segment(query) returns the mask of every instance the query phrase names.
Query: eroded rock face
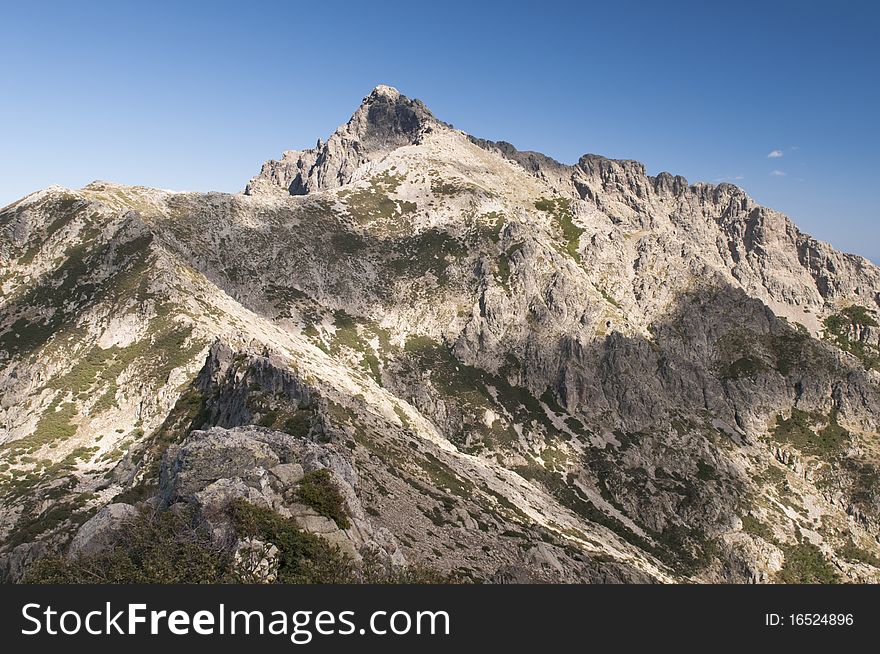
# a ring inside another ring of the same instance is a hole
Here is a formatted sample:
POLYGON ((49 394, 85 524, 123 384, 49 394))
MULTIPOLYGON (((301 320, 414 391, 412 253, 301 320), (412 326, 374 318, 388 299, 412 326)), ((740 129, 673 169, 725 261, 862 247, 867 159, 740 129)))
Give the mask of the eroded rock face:
POLYGON ((285 457, 292 455, 290 449, 284 446, 283 439, 257 430, 231 432, 218 428, 207 432, 194 432, 190 440, 178 446, 171 446, 165 454, 161 471, 160 496, 166 506, 178 501, 190 501, 194 496, 218 481, 236 480, 257 485, 266 477, 268 470, 281 462, 277 450, 285 457))
MULTIPOLYGON (((111 503, 148 496, 161 511, 198 511, 220 543, 234 538, 223 509, 235 497, 273 508, 356 556, 374 548, 387 560, 423 564, 476 580, 574 582, 685 581, 773 582, 803 552, 845 581, 876 580, 880 515, 877 461, 880 456, 880 269, 802 234, 785 215, 759 205, 733 184, 695 184, 666 172, 650 177, 641 163, 585 154, 574 166, 460 133, 393 89, 379 86, 327 141, 268 163, 243 194, 179 193, 96 182, 78 191, 50 187, 0 211, 0 419, 1 458, 0 571, 15 580, 36 557, 65 549, 77 525, 111 503), (305 474, 327 468, 345 497, 352 523, 344 529, 300 500, 296 491, 305 474)), ((270 543, 231 543, 248 573, 268 580, 275 572, 270 543)))

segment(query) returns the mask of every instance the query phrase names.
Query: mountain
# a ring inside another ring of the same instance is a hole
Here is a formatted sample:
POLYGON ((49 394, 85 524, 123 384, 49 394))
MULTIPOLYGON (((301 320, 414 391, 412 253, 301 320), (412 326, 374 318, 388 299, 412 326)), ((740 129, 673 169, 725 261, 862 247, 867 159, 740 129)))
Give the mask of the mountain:
POLYGON ((126 524, 181 515, 234 569, 265 581, 306 579, 280 548, 282 523, 317 548, 331 543, 359 571, 370 565, 475 581, 668 582, 880 581, 880 326, 880 268, 803 234, 785 215, 758 205, 736 185, 693 184, 667 173, 649 177, 641 163, 585 154, 574 166, 462 133, 390 87, 379 86, 329 139, 265 164, 241 194, 183 193, 97 182, 76 191, 52 186, 0 210, 0 576, 17 582, 40 560, 81 561, 126 547, 126 524))

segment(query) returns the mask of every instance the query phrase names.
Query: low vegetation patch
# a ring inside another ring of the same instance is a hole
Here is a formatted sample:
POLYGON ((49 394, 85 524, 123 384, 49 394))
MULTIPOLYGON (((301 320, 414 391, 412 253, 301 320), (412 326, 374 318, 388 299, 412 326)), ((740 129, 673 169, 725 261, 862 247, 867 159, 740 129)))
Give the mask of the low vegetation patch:
MULTIPOLYGON (((182 442, 191 431, 204 425, 207 420, 208 414, 205 397, 199 389, 191 385, 181 394, 161 426, 146 439, 140 440, 144 433, 140 429, 135 432, 137 450, 132 452, 132 460, 144 470, 142 479, 158 479, 161 457, 170 445, 182 442)), ((124 497, 141 499, 136 488, 128 491, 124 497)), ((122 498, 118 498, 114 501, 127 501, 122 498)))
POLYGON ((352 576, 354 568, 351 558, 329 544, 326 540, 302 530, 293 519, 286 518, 268 508, 259 507, 237 498, 230 505, 230 515, 239 538, 251 537, 275 545, 279 551, 278 581, 282 583, 342 583, 352 576))
POLYGON ((403 178, 393 174, 388 170, 369 179, 369 185, 363 188, 347 189, 340 192, 339 197, 345 201, 347 209, 351 216, 361 223, 367 223, 375 221, 384 222, 398 221, 405 216, 414 213, 417 208, 415 203, 396 199, 392 197, 403 180, 403 178))
MULTIPOLYGON (((120 526, 118 540, 110 551, 91 556, 68 558, 61 556, 46 557, 32 566, 24 579, 24 583, 236 583, 244 581, 237 567, 230 547, 214 542, 209 531, 192 512, 176 513, 143 509, 140 515, 120 526)), ((239 498, 229 504, 228 517, 239 539, 254 538, 278 548, 278 570, 275 583, 450 583, 458 580, 433 569, 419 566, 388 567, 373 553, 367 552, 360 564, 319 536, 303 531, 295 521, 265 507, 259 507, 239 498)))
POLYGON ((562 251, 569 255, 577 262, 581 263, 581 256, 579 250, 579 242, 584 230, 574 224, 570 198, 542 198, 534 203, 536 209, 548 213, 555 224, 562 234, 563 244, 562 251))
POLYGON ((12 457, 33 453, 47 445, 52 445, 60 441, 66 440, 74 436, 78 427, 70 421, 77 415, 76 407, 70 402, 61 403, 56 399, 50 404, 41 417, 33 433, 23 438, 12 441, 0 447, 0 451, 8 451, 12 457))
POLYGON ((193 515, 145 510, 136 518, 128 522, 120 532, 118 543, 112 550, 96 555, 68 559, 62 556, 53 556, 42 559, 31 568, 25 578, 26 583, 221 583, 232 581, 231 570, 232 556, 211 542, 209 531, 194 521, 193 515))
POLYGON ((744 532, 751 535, 762 539, 768 542, 776 542, 770 527, 751 514, 742 515, 742 528, 744 532))
POLYGON ((866 369, 880 369, 880 351, 861 340, 854 339, 853 335, 865 328, 878 328, 878 323, 873 314, 865 306, 852 305, 825 319, 825 338, 844 350, 861 360, 866 369))
POLYGON ((753 378, 763 371, 767 370, 766 364, 754 357, 746 356, 738 359, 721 370, 720 377, 723 380, 735 380, 743 378, 753 378))
POLYGON ((802 542, 796 545, 784 547, 785 560, 782 568, 777 574, 777 581, 786 584, 830 584, 837 583, 839 579, 835 569, 816 545, 806 542, 802 542))
POLYGON ((816 413, 810 413, 794 408, 788 420, 778 415, 776 427, 771 431, 771 437, 778 442, 793 446, 805 454, 823 457, 838 454, 844 449, 850 438, 850 434, 838 424, 836 412, 832 412, 828 418, 816 413), (817 426, 824 424, 817 432, 817 426))
POLYGON ((486 448, 506 445, 518 441, 519 437, 511 422, 517 423, 530 431, 541 427, 546 435, 563 439, 569 437, 557 429, 542 407, 540 401, 527 389, 510 383, 501 374, 493 374, 474 366, 468 365, 458 360, 448 347, 426 336, 414 336, 407 340, 404 349, 415 364, 415 371, 430 371, 430 383, 445 399, 459 408, 462 421, 458 432, 450 435, 459 444, 467 443, 469 436, 480 435, 486 448), (493 410, 499 417, 488 427, 482 419, 487 409, 493 410))
POLYGON ((329 470, 324 468, 307 473, 299 483, 298 494, 301 501, 314 509, 320 514, 333 520, 342 529, 346 529, 351 526, 346 511, 345 500, 335 483, 329 470))
POLYGON ((447 269, 451 259, 459 259, 467 254, 467 248, 458 239, 441 229, 431 228, 419 234, 400 239, 395 246, 396 258, 389 263, 392 271, 399 275, 404 274, 415 277, 430 273, 437 278, 439 284, 446 284, 449 280, 447 269))
POLYGON ((876 554, 857 545, 851 539, 839 550, 838 555, 842 558, 851 562, 864 563, 880 569, 880 558, 876 554))

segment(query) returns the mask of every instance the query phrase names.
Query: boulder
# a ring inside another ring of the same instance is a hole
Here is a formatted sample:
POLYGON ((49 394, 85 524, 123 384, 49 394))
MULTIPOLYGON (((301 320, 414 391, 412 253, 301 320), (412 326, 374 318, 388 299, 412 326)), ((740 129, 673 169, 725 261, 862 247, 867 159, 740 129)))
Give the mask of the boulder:
POLYGON ((68 556, 73 557, 89 556, 98 554, 111 548, 118 536, 121 529, 126 523, 139 516, 139 511, 132 505, 121 503, 113 503, 103 508, 79 528, 71 542, 68 551, 68 556))

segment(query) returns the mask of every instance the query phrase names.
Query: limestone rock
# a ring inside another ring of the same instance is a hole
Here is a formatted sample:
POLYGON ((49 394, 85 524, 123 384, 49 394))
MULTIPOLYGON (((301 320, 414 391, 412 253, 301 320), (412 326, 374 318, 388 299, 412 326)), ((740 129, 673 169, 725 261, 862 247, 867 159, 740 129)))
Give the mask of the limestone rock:
POLYGON ((303 468, 300 464, 292 463, 283 463, 275 466, 268 471, 279 481, 277 482, 286 487, 291 486, 299 482, 303 478, 304 474, 303 468))

